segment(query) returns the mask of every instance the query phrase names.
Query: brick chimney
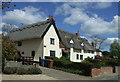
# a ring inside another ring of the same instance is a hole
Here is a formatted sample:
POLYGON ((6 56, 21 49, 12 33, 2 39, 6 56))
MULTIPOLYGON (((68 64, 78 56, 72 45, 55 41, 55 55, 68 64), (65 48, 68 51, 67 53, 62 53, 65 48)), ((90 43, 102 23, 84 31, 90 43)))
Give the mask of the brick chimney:
POLYGON ((80 37, 80 34, 78 30, 76 33, 76 36, 80 37))
POLYGON ((48 16, 50 17, 46 20, 48 20, 52 23, 54 23, 55 22, 54 17, 55 16, 48 16))

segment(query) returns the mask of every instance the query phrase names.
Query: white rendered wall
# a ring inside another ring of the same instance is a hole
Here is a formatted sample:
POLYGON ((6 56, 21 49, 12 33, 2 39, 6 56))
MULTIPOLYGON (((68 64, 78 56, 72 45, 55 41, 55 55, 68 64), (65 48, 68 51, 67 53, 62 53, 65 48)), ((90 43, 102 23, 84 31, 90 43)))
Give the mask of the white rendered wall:
POLYGON ((28 40, 20 41, 22 42, 22 46, 17 46, 17 48, 21 53, 24 52, 24 54, 20 54, 23 56, 32 57, 31 54, 32 51, 35 51, 35 55, 34 59, 35 61, 39 61, 39 57, 42 57, 43 51, 43 43, 42 39, 32 39, 28 40))
POLYGON ((57 34, 53 25, 51 25, 51 26, 47 32, 44 37, 44 43, 43 41, 45 48, 44 46, 43 52, 44 50, 43 54, 43 58, 46 56, 50 56, 50 50, 54 50, 55 52, 55 56, 59 58, 62 56, 61 52, 62 52, 60 48, 59 47, 59 39, 57 34), (54 44, 50 44, 50 38, 54 38, 55 40, 55 44, 53 45, 54 44))
POLYGON ((81 50, 81 52, 75 52, 70 50, 74 50, 72 49, 69 50, 73 53, 70 53, 71 57, 70 55, 71 58, 69 59, 74 62, 81 62, 82 60, 80 60, 80 55, 83 55, 83 60, 86 58, 88 57, 93 58, 95 58, 95 54, 96 56, 95 52, 94 54, 90 53, 84 53, 84 50, 81 50), (77 53, 79 55, 79 59, 77 59, 77 53))

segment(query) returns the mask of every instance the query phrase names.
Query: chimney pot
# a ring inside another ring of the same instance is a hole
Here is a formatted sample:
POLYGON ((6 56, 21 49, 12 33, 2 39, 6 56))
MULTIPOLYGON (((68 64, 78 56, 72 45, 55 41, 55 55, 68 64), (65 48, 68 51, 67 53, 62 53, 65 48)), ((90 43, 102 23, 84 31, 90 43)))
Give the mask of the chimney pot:
POLYGON ((76 34, 76 36, 80 37, 79 31, 77 31, 76 34))

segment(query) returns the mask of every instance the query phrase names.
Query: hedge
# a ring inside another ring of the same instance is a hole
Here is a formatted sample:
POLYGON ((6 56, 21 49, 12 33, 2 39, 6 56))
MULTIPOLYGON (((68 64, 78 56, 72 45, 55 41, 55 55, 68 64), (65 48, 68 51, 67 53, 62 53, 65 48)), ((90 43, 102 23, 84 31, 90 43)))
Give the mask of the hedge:
POLYGON ((19 67, 21 68, 17 67, 5 67, 3 71, 4 74, 42 74, 42 71, 38 68, 33 67, 29 68, 19 67))
POLYGON ((84 74, 82 75, 88 75, 86 76, 90 75, 91 70, 92 66, 92 64, 86 61, 80 63, 72 62, 67 58, 66 57, 62 57, 58 59, 59 58, 53 57, 47 57, 47 58, 54 60, 54 67, 57 68, 61 69, 62 67, 63 71, 66 71, 67 69, 70 70, 66 72, 70 72, 72 69, 73 73, 84 74), (77 70, 76 72, 74 71, 77 70), (78 70, 79 70, 79 71, 78 72, 78 70), (81 73, 79 73, 79 72, 80 72, 81 73))
POLYGON ((5 67, 3 71, 4 74, 15 74, 17 70, 17 68, 15 67, 5 67))

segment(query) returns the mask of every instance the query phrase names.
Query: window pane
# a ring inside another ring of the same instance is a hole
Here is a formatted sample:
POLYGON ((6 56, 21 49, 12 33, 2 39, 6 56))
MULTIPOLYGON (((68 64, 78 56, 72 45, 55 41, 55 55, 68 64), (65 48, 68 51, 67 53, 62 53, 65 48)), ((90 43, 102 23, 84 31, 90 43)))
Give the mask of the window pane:
POLYGON ((79 59, 79 54, 77 54, 76 59, 79 59))
POLYGON ((54 38, 50 38, 50 44, 54 44, 55 42, 54 38))
POLYGON ((54 56, 55 58, 55 51, 50 51, 50 56, 54 56))
POLYGON ((80 60, 83 60, 83 55, 80 55, 80 60))
POLYGON ((74 44, 72 43, 70 43, 70 47, 73 48, 74 46, 74 44))

